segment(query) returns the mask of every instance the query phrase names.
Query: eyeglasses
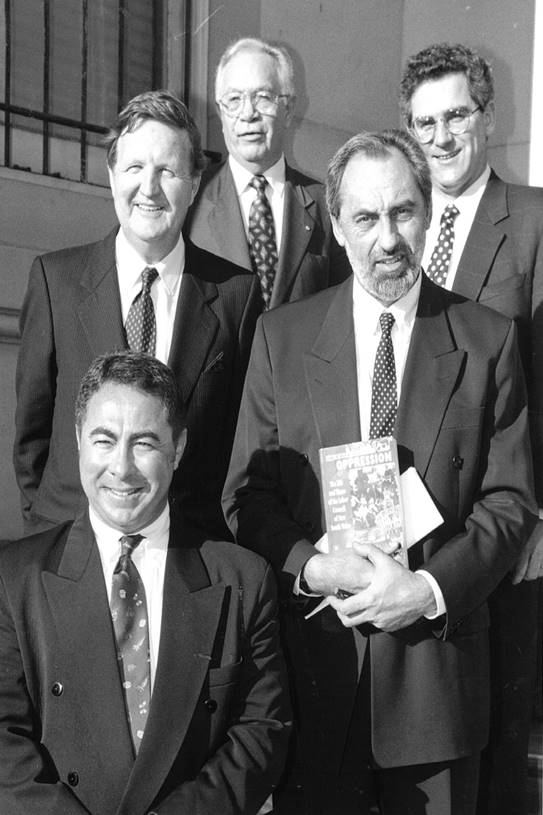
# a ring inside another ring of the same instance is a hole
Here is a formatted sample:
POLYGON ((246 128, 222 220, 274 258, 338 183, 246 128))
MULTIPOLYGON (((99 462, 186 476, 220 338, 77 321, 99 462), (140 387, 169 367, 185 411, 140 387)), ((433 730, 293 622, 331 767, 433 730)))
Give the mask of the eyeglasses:
POLYGON ((273 115, 277 113, 280 98, 288 98, 289 94, 279 94, 266 90, 257 90, 252 92, 241 92, 233 91, 226 94, 218 100, 219 104, 228 115, 235 116, 239 115, 243 109, 247 98, 250 102, 252 107, 260 113, 267 115, 273 115))
POLYGON ((470 111, 465 107, 453 108, 446 111, 440 116, 436 118, 428 116, 415 118, 412 123, 412 129, 418 141, 424 144, 429 143, 434 137, 438 121, 442 121, 450 134, 457 135, 461 135, 469 129, 472 115, 482 107, 478 106, 470 111))

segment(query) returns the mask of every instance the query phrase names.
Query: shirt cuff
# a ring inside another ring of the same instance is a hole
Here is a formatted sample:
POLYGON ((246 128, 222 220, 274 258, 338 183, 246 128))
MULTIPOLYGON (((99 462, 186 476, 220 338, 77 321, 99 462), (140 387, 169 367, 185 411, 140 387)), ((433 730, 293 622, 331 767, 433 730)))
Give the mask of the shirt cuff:
POLYGON ((539 508, 538 511, 538 516, 539 520, 543 520, 543 508, 539 508))
POLYGON ((295 580, 293 588, 293 593, 298 596, 298 595, 310 597, 315 597, 322 596, 317 593, 311 592, 307 590, 303 587, 304 582, 303 579, 303 575, 305 567, 307 563, 311 558, 311 556, 304 564, 301 569, 295 580))
POLYGON ((436 580, 431 574, 424 570, 417 570, 415 573, 424 577, 430 586, 433 592, 436 604, 437 610, 434 614, 429 614, 423 615, 426 619, 431 620, 435 619, 446 612, 446 607, 444 598, 441 590, 436 580))

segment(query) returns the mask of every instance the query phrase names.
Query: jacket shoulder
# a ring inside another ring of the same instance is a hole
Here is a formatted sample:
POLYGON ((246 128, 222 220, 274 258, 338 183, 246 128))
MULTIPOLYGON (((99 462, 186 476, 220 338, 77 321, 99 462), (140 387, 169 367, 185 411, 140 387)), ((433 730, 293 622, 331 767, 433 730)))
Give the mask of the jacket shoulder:
POLYGON ((21 584, 31 578, 34 573, 46 570, 55 571, 63 551, 68 534, 72 526, 71 520, 53 528, 18 539, 3 543, 0 547, 0 573, 8 587, 12 587, 17 583, 21 584))
POLYGON ((90 243, 75 246, 71 246, 39 255, 38 258, 45 266, 58 266, 73 265, 78 262, 84 262, 98 252, 106 251, 110 248, 114 253, 114 245, 118 227, 117 227, 104 238, 90 243))

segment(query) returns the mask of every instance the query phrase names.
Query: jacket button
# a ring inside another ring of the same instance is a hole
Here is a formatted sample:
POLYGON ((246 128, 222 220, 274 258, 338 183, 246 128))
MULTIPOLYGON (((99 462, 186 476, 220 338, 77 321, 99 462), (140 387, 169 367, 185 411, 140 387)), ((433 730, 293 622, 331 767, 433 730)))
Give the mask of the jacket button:
POLYGON ((73 771, 72 771, 70 772, 69 772, 67 777, 68 783, 70 786, 74 787, 78 785, 79 781, 79 776, 77 772, 73 771))
POLYGON ((64 689, 62 683, 58 682, 56 682, 52 685, 51 690, 51 692, 53 696, 58 697, 62 695, 64 689))
POLYGON ((208 711, 210 713, 214 713, 217 709, 218 705, 216 700, 211 698, 204 700, 204 705, 208 711))
POLYGON ((462 469, 464 460, 461 456, 455 455, 452 460, 453 467, 459 470, 462 469))
POLYGON ((312 532, 314 529, 314 525, 312 521, 308 520, 303 523, 303 525, 304 529, 309 532, 312 532))
POLYGON ((302 465, 303 466, 307 466, 309 462, 309 458, 307 454, 305 453, 301 453, 300 456, 300 461, 302 465))

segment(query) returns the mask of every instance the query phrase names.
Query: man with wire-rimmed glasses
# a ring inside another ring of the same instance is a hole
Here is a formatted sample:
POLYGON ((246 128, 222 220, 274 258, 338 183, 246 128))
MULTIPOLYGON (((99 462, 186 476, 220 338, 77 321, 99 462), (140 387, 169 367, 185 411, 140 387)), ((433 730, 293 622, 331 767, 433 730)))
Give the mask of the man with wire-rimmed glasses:
MULTIPOLYGON (((400 103, 405 124, 421 145, 430 165, 433 185, 433 211, 422 267, 436 283, 478 301, 517 320, 528 386, 535 478, 539 506, 543 508, 543 190, 505 183, 488 164, 488 140, 495 127, 494 86, 489 62, 465 45, 433 44, 408 59, 400 87, 400 103)), ((538 523, 515 569, 490 597, 493 670, 493 701, 490 743, 482 760, 479 815, 525 815, 528 740, 532 707, 536 636, 542 636, 537 621, 535 584, 529 583, 543 574, 543 522, 538 523)))
POLYGON ((323 187, 319 182, 291 168, 285 160, 285 142, 294 114, 296 100, 292 59, 285 48, 258 39, 243 38, 230 45, 221 58, 217 69, 215 89, 217 107, 229 156, 227 161, 204 174, 199 194, 189 217, 189 236, 196 245, 255 272, 260 279, 265 309, 314 293, 342 280, 351 273, 344 255, 334 240, 324 202, 323 187))

